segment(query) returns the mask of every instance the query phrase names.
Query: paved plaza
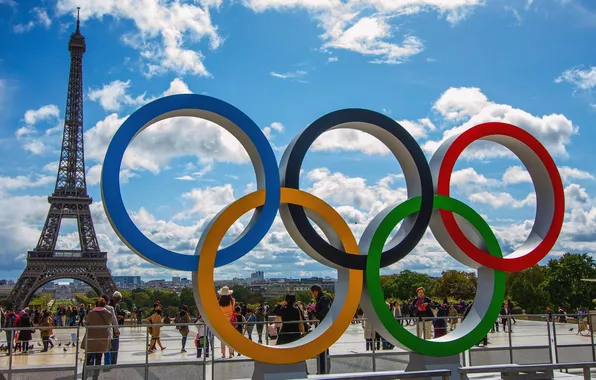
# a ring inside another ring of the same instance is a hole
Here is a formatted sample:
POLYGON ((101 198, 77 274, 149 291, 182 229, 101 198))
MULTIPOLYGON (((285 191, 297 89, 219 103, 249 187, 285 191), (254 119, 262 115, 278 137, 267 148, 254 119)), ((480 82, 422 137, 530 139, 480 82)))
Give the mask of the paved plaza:
MULTIPOLYGON (((466 357, 467 364, 478 365, 501 364, 509 363, 509 340, 514 348, 513 361, 519 364, 546 363, 550 361, 550 354, 556 362, 592 361, 592 339, 588 336, 577 335, 577 325, 569 324, 556 324, 556 341, 558 348, 557 352, 553 349, 555 337, 551 326, 549 346, 549 333, 546 322, 519 320, 513 327, 513 333, 510 335, 501 331, 489 334, 489 345, 472 350, 466 357)), ((165 369, 170 361, 178 368, 188 363, 193 370, 202 372, 202 367, 197 365, 204 360, 206 379, 234 379, 250 377, 253 366, 252 362, 241 356, 236 356, 232 359, 222 359, 220 351, 220 342, 215 338, 215 349, 209 359, 197 359, 193 341, 196 334, 196 327, 192 326, 187 345, 187 353, 181 353, 181 338, 174 326, 161 329, 162 342, 166 350, 148 354, 146 350, 146 327, 126 326, 122 330, 118 364, 141 364, 147 361, 156 368, 165 369)), ((83 350, 78 350, 72 341, 72 335, 77 333, 77 329, 55 329, 55 347, 46 353, 41 353, 39 333, 34 336, 35 351, 27 355, 16 353, 13 357, 12 368, 53 367, 78 365, 80 373, 83 362, 83 350)), ((373 370, 370 352, 366 356, 364 332, 361 324, 352 324, 337 343, 330 348, 332 373, 369 371, 373 370)), ((404 370, 408 360, 407 352, 397 346, 392 350, 375 352, 375 370, 404 370)), ((1 356, 0 361, 0 368, 9 368, 9 356, 1 356)), ((311 373, 315 373, 314 360, 308 362, 311 373)), ((115 373, 108 377, 107 373, 100 378, 105 379, 115 378, 115 373)), ((415 328, 411 325, 408 330, 415 332, 415 328)), ((136 376, 125 375, 131 380, 136 376)), ((81 330, 81 341, 85 331, 81 330)))

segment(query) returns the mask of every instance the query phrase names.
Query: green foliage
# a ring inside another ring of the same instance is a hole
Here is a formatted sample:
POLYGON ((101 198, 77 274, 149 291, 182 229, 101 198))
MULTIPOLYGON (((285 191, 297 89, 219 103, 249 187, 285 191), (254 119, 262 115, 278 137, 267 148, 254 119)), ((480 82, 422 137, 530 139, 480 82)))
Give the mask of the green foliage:
POLYGON ((433 295, 443 298, 444 297, 452 297, 456 299, 462 299, 466 300, 474 298, 476 292, 477 282, 476 274, 467 272, 452 270, 442 272, 442 276, 436 280, 434 284, 433 295))
POLYGON ((507 286, 509 290, 508 295, 519 304, 523 306, 527 313, 532 314, 544 313, 550 304, 549 300, 550 296, 546 288, 546 268, 536 265, 523 271, 511 273, 507 276, 507 286))
POLYGON ((550 298, 557 306, 561 305, 568 310, 572 311, 580 307, 590 307, 592 303, 592 299, 596 296, 596 285, 592 282, 581 281, 581 279, 592 279, 596 278, 596 263, 590 255, 586 254, 578 254, 566 253, 558 260, 550 260, 546 267, 546 281, 545 288, 550 294, 550 298))
POLYGON ((385 298, 388 298, 406 300, 415 296, 415 292, 418 287, 424 287, 428 295, 432 294, 433 281, 428 275, 414 272, 409 270, 404 270, 398 274, 387 276, 381 276, 381 285, 385 298))

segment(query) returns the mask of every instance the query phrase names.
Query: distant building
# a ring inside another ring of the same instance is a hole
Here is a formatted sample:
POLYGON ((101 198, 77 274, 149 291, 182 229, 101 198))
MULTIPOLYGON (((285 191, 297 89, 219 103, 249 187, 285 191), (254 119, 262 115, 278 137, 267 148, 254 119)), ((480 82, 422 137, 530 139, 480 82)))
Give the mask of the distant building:
POLYGON ((140 276, 113 276, 114 281, 119 288, 133 288, 140 287, 142 286, 142 282, 140 276))
POLYGON ((257 281, 263 281, 264 279, 264 272, 262 271, 257 271, 253 273, 252 273, 250 278, 252 282, 257 281))
POLYGON ((177 285, 181 284, 181 277, 172 277, 172 283, 173 285, 177 285))
POLYGON ((55 288, 54 294, 54 298, 60 300, 69 300, 73 298, 72 290, 70 286, 68 285, 60 285, 55 288))
POLYGON ((0 285, 0 296, 8 296, 11 292, 14 286, 15 285, 10 285, 5 283, 0 285))

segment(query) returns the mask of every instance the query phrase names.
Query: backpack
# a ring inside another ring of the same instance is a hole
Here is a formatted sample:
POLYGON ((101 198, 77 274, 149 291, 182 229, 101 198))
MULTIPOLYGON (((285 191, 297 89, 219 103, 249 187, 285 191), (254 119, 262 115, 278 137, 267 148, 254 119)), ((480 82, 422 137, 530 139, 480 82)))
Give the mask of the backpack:
POLYGON ((16 324, 16 315, 14 314, 6 314, 5 319, 5 328, 13 328, 17 327, 16 324))
POLYGON ((235 313, 233 313, 230 319, 230 321, 233 327, 236 328, 238 325, 238 321, 237 314, 235 313))

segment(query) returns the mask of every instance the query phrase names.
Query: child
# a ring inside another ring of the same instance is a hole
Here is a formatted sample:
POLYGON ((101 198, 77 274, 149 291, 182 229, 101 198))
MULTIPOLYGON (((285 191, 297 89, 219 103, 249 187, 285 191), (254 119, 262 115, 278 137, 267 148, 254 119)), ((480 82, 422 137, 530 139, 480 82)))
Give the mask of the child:
POLYGON ((210 343, 208 337, 209 336, 205 333, 206 327, 203 321, 203 317, 198 317, 201 323, 198 327, 198 332, 195 341, 195 345, 197 349, 197 358, 202 358, 202 352, 204 346, 205 348, 205 358, 209 358, 210 343))

